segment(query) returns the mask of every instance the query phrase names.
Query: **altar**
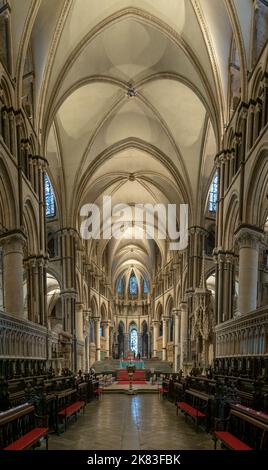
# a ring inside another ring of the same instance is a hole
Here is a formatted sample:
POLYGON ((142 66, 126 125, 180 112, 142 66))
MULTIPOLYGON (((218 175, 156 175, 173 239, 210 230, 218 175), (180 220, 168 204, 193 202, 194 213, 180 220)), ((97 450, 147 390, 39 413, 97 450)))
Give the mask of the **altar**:
POLYGON ((143 360, 135 359, 123 359, 121 360, 119 365, 120 369, 126 369, 127 366, 131 365, 135 365, 136 367, 136 369, 144 369, 145 367, 144 361, 143 360))

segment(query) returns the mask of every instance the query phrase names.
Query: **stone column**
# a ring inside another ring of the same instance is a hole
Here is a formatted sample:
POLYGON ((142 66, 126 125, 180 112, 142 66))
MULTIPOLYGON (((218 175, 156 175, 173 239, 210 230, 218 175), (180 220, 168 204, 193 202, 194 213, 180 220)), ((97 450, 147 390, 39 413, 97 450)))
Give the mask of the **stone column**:
POLYGON ((71 362, 71 367, 73 371, 77 370, 77 355, 76 332, 75 309, 76 296, 76 292, 71 289, 63 291, 61 291, 62 310, 63 326, 64 331, 72 335, 71 362))
POLYGON ((85 372, 89 372, 89 350, 90 336, 89 325, 90 321, 91 309, 87 309, 83 310, 83 326, 84 346, 84 368, 85 372))
POLYGON ((223 322, 223 312, 224 282, 224 269, 225 253, 221 252, 219 253, 218 254, 218 264, 217 268, 218 272, 217 283, 217 322, 218 324, 223 322))
POLYGON ((3 259, 4 281, 4 302, 5 310, 9 313, 22 317, 24 314, 23 282, 23 250, 26 240, 24 234, 19 231, 14 231, 3 235, 0 239, 0 241, 3 247, 3 259))
POLYGON ((184 362, 187 360, 187 341, 188 321, 187 302, 182 302, 180 305, 180 312, 181 310, 180 319, 180 346, 181 350, 180 357, 180 368, 183 369, 184 362))
POLYGON ((96 354, 96 361, 100 361, 101 359, 101 353, 100 336, 100 319, 99 317, 95 317, 94 319, 95 325, 95 336, 96 354))
POLYGON ((263 239, 263 234, 261 230, 253 226, 245 225, 241 225, 236 232, 235 237, 239 245, 239 286, 238 309, 240 313, 244 314, 254 310, 257 308, 257 295, 258 273, 259 250, 259 246, 263 239))
POLYGON ((109 357, 110 347, 110 322, 108 321, 104 322, 103 323, 104 327, 104 331, 105 343, 106 352, 105 356, 108 357, 109 357))
POLYGON ((168 318, 166 317, 164 317, 162 318, 163 322, 163 326, 162 343, 162 359, 164 362, 167 358, 167 324, 168 318))
POLYGON ((157 341, 159 334, 159 321, 155 320, 152 321, 153 327, 153 357, 157 357, 157 341))
POLYGON ((84 341, 84 320, 83 322, 84 314, 84 304, 79 302, 76 302, 75 322, 76 324, 76 336, 79 341, 84 341))
POLYGON ((174 355, 173 368, 174 372, 177 372, 178 370, 178 363, 179 343, 179 312, 181 312, 177 309, 173 309, 174 323, 174 355))

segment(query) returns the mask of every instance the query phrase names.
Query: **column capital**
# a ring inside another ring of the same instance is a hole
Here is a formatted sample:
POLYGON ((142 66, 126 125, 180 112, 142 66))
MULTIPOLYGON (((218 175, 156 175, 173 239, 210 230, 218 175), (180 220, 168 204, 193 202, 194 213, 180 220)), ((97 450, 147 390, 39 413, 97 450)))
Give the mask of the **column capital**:
POLYGON ((235 239, 239 246, 239 248, 251 248, 257 250, 259 246, 259 244, 263 242, 264 238, 264 234, 262 230, 257 227, 244 224, 246 225, 240 225, 235 233, 235 239))
POLYGON ((76 302, 76 306, 78 309, 82 309, 84 313, 84 303, 82 302, 76 302))
POLYGON ((174 317, 178 317, 180 315, 181 311, 179 308, 173 308, 172 311, 172 313, 174 317))
POLYGON ((38 166, 38 167, 44 171, 46 171, 48 166, 48 162, 46 158, 43 157, 38 155, 33 155, 31 159, 32 159, 33 163, 38 166))
POLYGON ((92 319, 95 323, 96 322, 101 321, 101 317, 99 316, 93 316, 92 319))
POLYGON ((186 311, 187 309, 188 304, 187 303, 186 301, 182 301, 180 304, 180 310, 182 311, 186 311))
POLYGON ((77 296, 77 292, 76 291, 72 289, 67 289, 69 290, 62 290, 60 293, 60 295, 64 298, 69 299, 67 298, 76 300, 77 296))
POLYGON ((2 246, 16 248, 16 250, 21 250, 22 252, 25 245, 26 245, 27 239, 23 231, 19 230, 13 230, 0 235, 0 243, 2 246))

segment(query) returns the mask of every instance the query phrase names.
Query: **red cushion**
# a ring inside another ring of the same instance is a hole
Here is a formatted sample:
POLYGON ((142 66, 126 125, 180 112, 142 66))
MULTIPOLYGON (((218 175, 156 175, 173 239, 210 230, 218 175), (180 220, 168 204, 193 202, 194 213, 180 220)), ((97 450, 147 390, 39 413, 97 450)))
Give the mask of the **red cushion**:
POLYGON ((85 402, 83 401, 79 401, 70 405, 63 410, 61 410, 58 414, 58 415, 63 416, 70 416, 80 409, 84 406, 85 406, 85 402))
POLYGON ((205 417, 206 415, 206 414, 202 412, 195 408, 194 408, 185 402, 178 402, 177 404, 178 408, 182 409, 190 415, 194 417, 205 417))
POLYGON ((213 432, 215 433, 213 434, 225 444, 233 450, 254 450, 248 446, 233 435, 231 433, 227 432, 219 431, 213 432))
POLYGON ((164 388, 161 388, 159 389, 160 393, 168 393, 168 389, 164 388))
POLYGON ((35 428, 11 444, 7 446, 4 450, 23 450, 28 448, 35 444, 41 437, 45 436, 48 432, 48 428, 35 428))

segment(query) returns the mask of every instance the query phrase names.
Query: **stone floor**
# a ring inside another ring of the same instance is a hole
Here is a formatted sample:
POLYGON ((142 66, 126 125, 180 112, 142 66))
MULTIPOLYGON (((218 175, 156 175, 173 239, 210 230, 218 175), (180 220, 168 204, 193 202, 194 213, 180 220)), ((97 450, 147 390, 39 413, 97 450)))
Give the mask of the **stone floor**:
POLYGON ((166 400, 161 400, 156 394, 144 394, 133 396, 129 396, 122 394, 107 394, 99 401, 95 401, 88 404, 84 415, 79 416, 77 422, 70 422, 67 431, 59 436, 51 434, 49 440, 49 449, 54 450, 160 450, 194 450, 213 449, 213 442, 210 435, 201 430, 197 432, 191 423, 187 424, 182 416, 177 417, 175 405, 166 400))

